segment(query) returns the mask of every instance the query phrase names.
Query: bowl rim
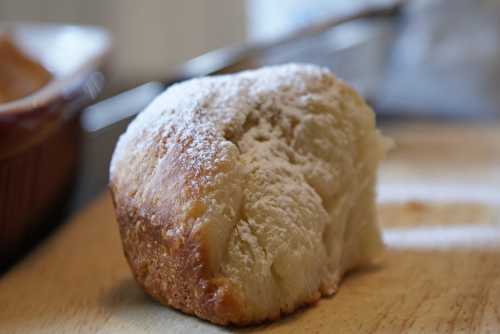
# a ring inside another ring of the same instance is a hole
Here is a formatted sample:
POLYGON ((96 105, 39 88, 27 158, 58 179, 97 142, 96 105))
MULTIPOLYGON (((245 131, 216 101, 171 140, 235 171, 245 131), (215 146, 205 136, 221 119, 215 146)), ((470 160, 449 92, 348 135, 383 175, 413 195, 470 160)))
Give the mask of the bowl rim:
POLYGON ((100 35, 102 42, 100 47, 93 55, 88 57, 73 73, 59 77, 55 77, 45 85, 33 93, 23 97, 6 103, 0 104, 0 118, 6 116, 14 116, 18 114, 32 111, 49 104, 51 101, 59 99, 73 92, 85 82, 90 74, 103 64, 104 60, 109 54, 111 50, 112 42, 111 33, 106 29, 100 26, 59 23, 39 22, 7 21, 1 21, 0 26, 7 26, 7 31, 16 29, 16 27, 34 28, 39 27, 59 29, 77 29, 100 35))

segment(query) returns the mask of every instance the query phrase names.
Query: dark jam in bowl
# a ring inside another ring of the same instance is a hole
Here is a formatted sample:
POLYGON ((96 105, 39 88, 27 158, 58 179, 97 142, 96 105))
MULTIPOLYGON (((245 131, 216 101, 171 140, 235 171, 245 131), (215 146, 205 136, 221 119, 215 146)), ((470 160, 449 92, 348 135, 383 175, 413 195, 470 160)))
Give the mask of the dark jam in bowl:
POLYGON ((80 113, 95 97, 103 86, 99 70, 110 46, 110 38, 108 32, 96 27, 74 26, 51 24, 23 24, 8 27, 10 37, 0 36, 0 274, 53 228, 63 217, 68 203, 79 163, 82 130, 80 124, 80 113))

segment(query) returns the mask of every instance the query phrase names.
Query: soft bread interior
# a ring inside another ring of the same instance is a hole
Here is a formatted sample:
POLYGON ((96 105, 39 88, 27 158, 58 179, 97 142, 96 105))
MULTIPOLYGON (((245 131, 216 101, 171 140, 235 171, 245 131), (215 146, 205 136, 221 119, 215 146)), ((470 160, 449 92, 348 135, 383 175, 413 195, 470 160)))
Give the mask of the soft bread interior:
POLYGON ((231 279, 246 295, 248 311, 254 318, 260 318, 269 310, 288 312, 304 301, 317 299, 318 287, 323 295, 334 292, 344 272, 374 257, 381 248, 380 236, 375 220, 374 193, 375 173, 383 151, 380 137, 375 128, 373 113, 354 91, 342 83, 337 82, 321 92, 297 96, 285 96, 281 99, 272 98, 262 101, 258 110, 250 111, 241 129, 229 138, 239 149, 240 180, 243 191, 238 214, 227 243, 223 242, 225 253, 220 260, 221 273, 231 279))

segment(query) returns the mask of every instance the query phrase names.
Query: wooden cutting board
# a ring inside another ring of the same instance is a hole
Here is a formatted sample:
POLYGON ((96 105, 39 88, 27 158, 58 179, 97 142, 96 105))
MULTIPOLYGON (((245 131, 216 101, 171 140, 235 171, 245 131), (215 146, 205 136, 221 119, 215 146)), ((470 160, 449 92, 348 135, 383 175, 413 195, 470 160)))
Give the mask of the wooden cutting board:
POLYGON ((382 167, 380 178, 380 215, 388 250, 379 265, 350 274, 343 283, 338 293, 277 322, 242 329, 219 327, 161 306, 145 296, 134 282, 124 259, 109 197, 105 194, 65 225, 21 263, 0 279, 0 333, 193 333, 197 332, 342 333, 500 333, 500 222, 497 208, 500 203, 500 126, 438 126, 426 124, 415 124, 410 127, 395 126, 386 130, 399 144, 382 167))

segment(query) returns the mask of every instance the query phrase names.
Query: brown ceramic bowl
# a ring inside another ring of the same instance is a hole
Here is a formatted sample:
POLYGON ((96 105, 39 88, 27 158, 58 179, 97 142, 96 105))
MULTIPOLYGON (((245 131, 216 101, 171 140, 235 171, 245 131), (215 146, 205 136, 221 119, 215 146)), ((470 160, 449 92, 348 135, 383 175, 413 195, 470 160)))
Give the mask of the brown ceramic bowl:
MULTIPOLYGON (((50 24, 32 24, 14 23, 7 26, 16 45, 26 54, 46 67, 54 77, 49 83, 31 95, 11 102, 0 104, 0 270, 5 265, 47 227, 40 223, 52 220, 48 213, 53 213, 63 206, 73 182, 79 159, 81 131, 79 116, 82 109, 95 98, 102 88, 103 77, 99 69, 110 47, 110 38, 107 32, 99 28, 93 27, 50 24)), ((5 28, 5 24, 0 24, 0 28, 5 28)))

